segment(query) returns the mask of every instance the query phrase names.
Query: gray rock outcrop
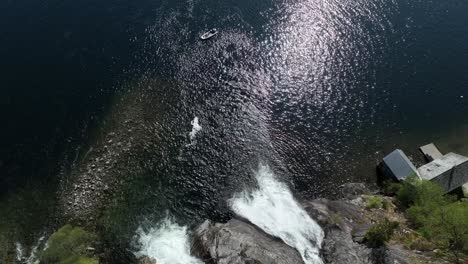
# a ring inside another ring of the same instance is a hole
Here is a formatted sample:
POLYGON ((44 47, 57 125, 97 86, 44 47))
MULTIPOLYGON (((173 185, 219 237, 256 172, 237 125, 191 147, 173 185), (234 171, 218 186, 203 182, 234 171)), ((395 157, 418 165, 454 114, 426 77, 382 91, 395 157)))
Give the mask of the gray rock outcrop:
POLYGON ((371 226, 369 219, 366 218, 364 209, 360 206, 358 200, 339 200, 333 201, 325 199, 318 199, 303 203, 304 208, 314 220, 315 218, 325 231, 325 236, 322 248, 322 256, 325 263, 336 264, 402 264, 410 264, 411 254, 403 248, 392 245, 375 249, 369 248, 364 244, 362 244, 364 236, 367 231, 371 226))
MULTIPOLYGON (((377 248, 370 248, 365 243, 365 235, 372 226, 388 216, 386 212, 396 218, 394 211, 385 211, 381 209, 367 209, 367 199, 370 192, 363 184, 349 184, 342 186, 343 200, 330 200, 321 198, 303 202, 302 207, 324 230, 325 236, 321 248, 321 257, 324 263, 331 264, 408 264, 415 260, 419 263, 439 263, 438 260, 432 261, 429 256, 422 256, 409 249, 405 249, 403 245, 391 241, 384 246, 377 248)), ((195 230, 192 242, 192 254, 208 263, 239 264, 304 263, 297 250, 287 245, 280 239, 270 236, 254 225, 245 220, 232 219, 224 224, 206 221, 195 230)))
POLYGON ((372 250, 362 244, 356 243, 353 239, 353 231, 359 229, 359 233, 366 232, 360 224, 364 222, 363 215, 361 208, 351 203, 344 201, 332 201, 325 199, 317 199, 303 204, 304 208, 312 218, 317 220, 320 225, 324 228, 325 234, 322 250, 323 258, 326 263, 340 264, 341 263, 374 263, 372 260, 372 250))
POLYGON ((295 249, 287 245, 280 240, 270 236, 249 223, 235 219, 231 219, 230 221, 224 224, 213 224, 207 220, 196 230, 192 243, 192 254, 209 263, 230 264, 234 263, 247 264, 268 264, 272 263, 283 264, 294 264, 303 263, 300 255, 295 249))

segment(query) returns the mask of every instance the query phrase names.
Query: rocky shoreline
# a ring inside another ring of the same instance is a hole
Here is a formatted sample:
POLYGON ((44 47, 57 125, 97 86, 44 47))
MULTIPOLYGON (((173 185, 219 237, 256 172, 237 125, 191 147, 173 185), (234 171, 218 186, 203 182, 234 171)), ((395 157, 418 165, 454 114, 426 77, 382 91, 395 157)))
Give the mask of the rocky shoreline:
MULTIPOLYGON (((371 191, 363 183, 349 183, 341 186, 341 198, 334 200, 319 198, 300 203, 308 215, 318 223, 323 230, 325 235, 323 242, 320 247, 320 256, 323 263, 338 264, 372 264, 453 263, 451 258, 446 254, 439 254, 440 250, 436 248, 412 248, 405 243, 404 237, 413 238, 415 231, 411 229, 403 212, 399 208, 394 197, 387 196, 378 191, 371 191), (383 219, 389 219, 399 224, 391 239, 382 245, 378 246, 370 246, 366 241, 366 235, 372 227, 378 224, 383 219), (383 203, 378 206, 370 206, 369 200, 378 199, 383 203)), ((271 263, 286 264, 305 263, 298 251, 279 238, 270 235, 244 218, 236 216, 225 223, 217 223, 207 220, 197 227, 191 234, 190 253, 205 263, 211 264, 244 263, 267 264, 271 263)), ((105 248, 101 243, 101 238, 85 231, 80 228, 74 228, 85 236, 94 239, 83 246, 85 249, 83 257, 93 260, 97 263, 117 263, 151 264, 160 263, 155 259, 145 256, 138 258, 126 248, 116 249, 105 248)), ((68 236, 57 235, 62 229, 50 236, 68 241, 81 241, 68 236)), ((56 243, 61 244, 59 239, 56 243)))
MULTIPOLYGON (((367 246, 364 242, 364 237, 368 230, 380 219, 387 217, 402 224, 397 232, 411 232, 405 224, 406 220, 402 214, 392 203, 393 198, 384 196, 371 191, 362 184, 358 183, 350 183, 342 186, 343 197, 338 200, 330 200, 321 198, 303 202, 303 207, 312 218, 318 222, 325 232, 325 238, 322 245, 321 254, 324 263, 340 264, 359 263, 367 264, 442 263, 450 263, 449 260, 436 256, 432 252, 423 252, 407 249, 398 241, 391 241, 384 246, 374 248, 367 246), (388 209, 378 208, 366 208, 366 198, 377 196, 387 200, 390 205, 388 209)), ((272 237, 244 219, 233 218, 226 223, 213 223, 208 220, 198 227, 193 235, 192 246, 192 254, 209 263, 286 263, 304 263, 296 250, 277 238, 272 237)))

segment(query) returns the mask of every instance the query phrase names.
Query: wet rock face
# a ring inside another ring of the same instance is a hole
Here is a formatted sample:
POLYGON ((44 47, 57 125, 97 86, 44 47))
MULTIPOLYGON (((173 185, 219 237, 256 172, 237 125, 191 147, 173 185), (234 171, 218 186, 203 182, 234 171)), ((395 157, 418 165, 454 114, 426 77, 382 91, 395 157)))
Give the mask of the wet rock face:
POLYGON ((325 262, 337 264, 342 263, 372 263, 371 249, 369 249, 364 245, 357 243, 353 240, 353 232, 357 230, 365 233, 359 223, 365 222, 361 208, 351 203, 344 201, 332 201, 325 199, 318 199, 304 203, 304 207, 311 217, 317 220, 324 229, 325 233, 325 237, 322 248, 323 257, 325 262))
POLYGON ((207 260, 211 263, 228 264, 228 263, 253 264, 268 264, 272 263, 283 264, 297 264, 303 262, 298 252, 293 248, 285 244, 280 240, 272 237, 250 224, 236 219, 232 219, 225 224, 213 224, 208 220, 203 223, 195 232, 192 244, 192 254, 203 260, 207 260))
POLYGON ((349 233, 344 232, 340 229, 336 227, 331 227, 325 230, 326 236, 324 240, 323 249, 323 257, 326 263, 334 264, 349 263, 369 263, 369 264, 373 263, 371 255, 371 250, 365 246, 354 242, 349 233))

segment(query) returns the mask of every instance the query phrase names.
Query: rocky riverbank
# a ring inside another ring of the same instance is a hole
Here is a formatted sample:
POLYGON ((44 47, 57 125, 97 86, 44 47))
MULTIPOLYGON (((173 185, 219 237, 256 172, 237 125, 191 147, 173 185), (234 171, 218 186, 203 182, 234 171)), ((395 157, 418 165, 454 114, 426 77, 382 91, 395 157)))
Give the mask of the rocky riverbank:
MULTIPOLYGON (((386 263, 390 264, 401 263, 451 263, 449 257, 438 254, 436 248, 424 251, 410 248, 403 242, 403 238, 412 236, 415 232, 409 228, 402 212, 395 206, 394 199, 368 190, 363 184, 347 184, 341 187, 343 196, 340 200, 317 199, 303 202, 302 205, 309 215, 318 222, 325 232, 325 238, 321 248, 321 256, 324 263, 342 264, 357 263, 386 263), (367 232, 383 219, 389 219, 399 224, 390 240, 384 245, 376 247, 370 247, 365 240, 367 232), (381 201, 381 205, 376 206, 368 202, 374 199, 381 201)), ((213 223, 207 220, 194 231, 192 246, 192 254, 210 263, 304 263, 296 250, 279 239, 270 236, 244 219, 238 219, 234 218, 226 223, 213 223)))
MULTIPOLYGON (((376 263, 382 264, 427 263, 453 263, 453 256, 422 238, 411 228, 403 211, 397 205, 397 200, 393 197, 384 195, 378 191, 370 191, 364 184, 356 183, 351 183, 341 186, 341 198, 334 200, 320 198, 300 203, 305 212, 320 225, 325 235, 320 247, 320 257, 323 263, 342 264, 357 263, 367 264, 376 263), (383 244, 369 244, 369 234, 373 228, 380 225, 384 219, 395 224, 394 229, 383 244)), ((205 263, 213 264, 242 263, 248 263, 267 264, 271 263, 286 264, 304 263, 302 256, 293 246, 289 245, 279 238, 270 235, 246 219, 237 216, 224 223, 217 223, 207 220, 197 227, 191 234, 190 253, 205 263)), ((123 263, 145 264, 152 263, 159 263, 158 260, 144 255, 138 258, 127 249, 108 249, 101 242, 101 238, 80 228, 67 225, 51 235, 48 242, 49 246, 46 253, 38 253, 41 263, 44 258, 53 259, 57 256, 64 258, 86 259, 90 263, 113 263, 117 260, 123 263), (60 249, 64 245, 78 248, 82 251, 73 251, 75 255, 71 255, 60 249)), ((462 262, 466 260, 466 256, 459 256, 462 262)))

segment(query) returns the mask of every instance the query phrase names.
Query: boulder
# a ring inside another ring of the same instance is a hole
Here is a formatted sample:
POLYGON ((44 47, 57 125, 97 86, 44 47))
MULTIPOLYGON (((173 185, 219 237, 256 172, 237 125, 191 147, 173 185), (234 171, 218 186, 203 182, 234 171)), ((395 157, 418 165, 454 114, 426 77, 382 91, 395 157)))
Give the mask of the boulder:
POLYGON ((303 206, 307 213, 314 219, 324 228, 331 225, 335 225, 345 232, 351 234, 354 228, 361 223, 365 223, 364 214, 362 208, 355 204, 347 201, 341 200, 336 200, 334 201, 320 198, 310 201, 303 203, 303 206))
POLYGON ((138 264, 157 264, 157 261, 154 259, 147 256, 143 256, 139 258, 138 259, 138 264))
POLYGON ((404 249, 402 245, 388 245, 385 249, 386 251, 384 255, 385 259, 384 258, 384 263, 391 264, 409 264, 413 262, 412 260, 413 254, 409 251, 405 249, 404 249))
POLYGON ((203 223, 195 232, 192 243, 192 254, 203 260, 208 260, 214 263, 225 264, 229 263, 250 264, 268 264, 272 263, 283 264, 294 264, 303 263, 301 256, 295 249, 287 245, 279 239, 272 237, 256 227, 246 222, 235 219, 231 219, 230 221, 224 224, 213 224, 208 220, 203 223))
POLYGON ((363 211, 360 207, 350 202, 342 200, 333 201, 326 199, 318 199, 306 202, 302 205, 312 218, 317 220, 326 233, 322 247, 322 252, 325 263, 339 264, 360 263, 372 263, 372 250, 361 244, 357 243, 353 240, 353 232, 359 236, 363 233, 365 228, 362 224, 364 221, 363 211))
POLYGON ((366 247, 365 245, 354 242, 352 238, 350 233, 345 232, 336 226, 331 226, 325 229, 325 234, 326 234, 323 245, 322 252, 325 263, 334 264, 370 264, 374 263, 372 260, 372 250, 366 247))
POLYGON ((352 235, 353 241, 360 243, 363 243, 366 234, 371 227, 371 225, 366 223, 362 223, 364 224, 357 225, 353 228, 352 235))

